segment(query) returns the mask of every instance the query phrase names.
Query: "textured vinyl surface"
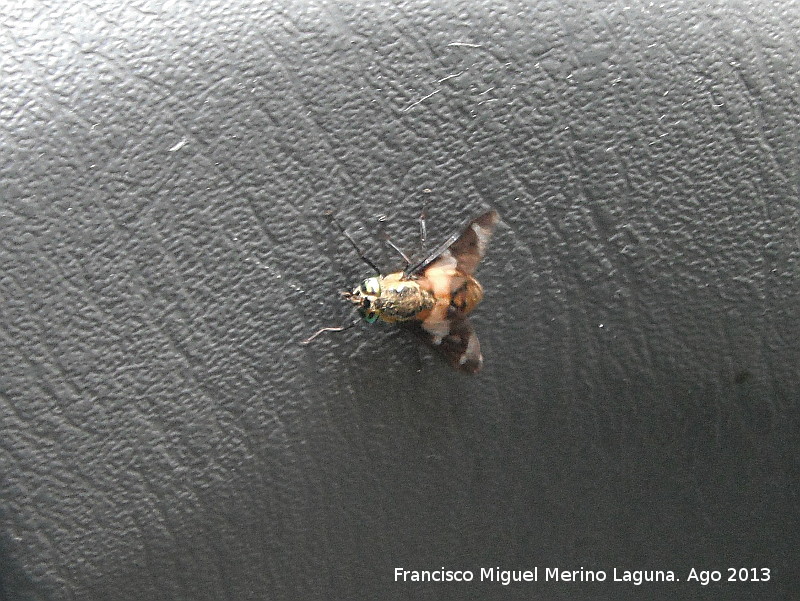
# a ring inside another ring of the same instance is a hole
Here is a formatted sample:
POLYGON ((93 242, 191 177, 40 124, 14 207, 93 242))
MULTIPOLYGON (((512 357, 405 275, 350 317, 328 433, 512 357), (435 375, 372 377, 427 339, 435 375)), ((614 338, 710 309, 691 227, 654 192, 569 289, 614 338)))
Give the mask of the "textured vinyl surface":
POLYGON ((0 572, 6 600, 301 599, 788 599, 797 592, 800 368, 800 11, 794 2, 654 3, 457 1, 385 3, 119 2, 9 2, 0 13, 0 572), (390 327, 365 325, 300 346, 315 329, 353 318, 337 293, 370 273, 323 216, 333 210, 384 270, 399 264, 380 239, 383 229, 406 249, 417 244, 416 215, 427 206, 430 244, 443 240, 467 219, 492 206, 504 217, 478 275, 487 293, 474 318, 486 361, 483 373, 469 379, 390 327), (674 570, 679 583, 414 584, 393 582, 394 568, 437 570, 511 569, 674 570), (770 582, 701 584, 685 582, 690 569, 770 568, 770 582))

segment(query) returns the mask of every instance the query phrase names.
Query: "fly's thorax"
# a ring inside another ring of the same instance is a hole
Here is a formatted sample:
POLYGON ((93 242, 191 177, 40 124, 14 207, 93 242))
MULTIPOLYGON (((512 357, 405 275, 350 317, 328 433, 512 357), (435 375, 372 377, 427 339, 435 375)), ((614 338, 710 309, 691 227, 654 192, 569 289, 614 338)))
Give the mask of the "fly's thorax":
POLYGON ((429 290, 425 290, 415 280, 407 279, 402 272, 370 278, 365 280, 351 292, 346 295, 356 306, 367 322, 373 323, 379 319, 388 322, 406 321, 414 318, 420 313, 431 309, 435 302, 433 295, 429 290))
POLYGON ((381 320, 389 322, 406 321, 416 318, 419 314, 432 308, 435 302, 433 294, 429 290, 422 288, 417 280, 409 279, 401 272, 386 276, 382 280, 382 290, 377 302, 381 320))

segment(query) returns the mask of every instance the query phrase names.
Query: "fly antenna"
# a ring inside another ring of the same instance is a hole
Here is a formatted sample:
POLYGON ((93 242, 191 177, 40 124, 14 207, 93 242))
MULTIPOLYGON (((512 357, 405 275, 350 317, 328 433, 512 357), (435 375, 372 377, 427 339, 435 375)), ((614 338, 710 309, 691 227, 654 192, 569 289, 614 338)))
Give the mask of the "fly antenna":
POLYGON ((377 275, 381 275, 380 269, 366 256, 355 241, 333 215, 332 213, 328 213, 328 216, 335 225, 347 239, 353 247, 361 259, 373 269, 377 275))

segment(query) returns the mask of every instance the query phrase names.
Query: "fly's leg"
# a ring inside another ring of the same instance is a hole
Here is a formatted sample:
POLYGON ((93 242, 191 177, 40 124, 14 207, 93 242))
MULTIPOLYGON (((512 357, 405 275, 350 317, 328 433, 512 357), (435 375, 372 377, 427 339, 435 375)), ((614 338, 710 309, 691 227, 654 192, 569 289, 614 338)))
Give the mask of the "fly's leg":
POLYGON ((427 209, 424 207, 418 218, 419 223, 420 227, 420 252, 423 256, 425 253, 425 244, 427 236, 426 222, 427 216, 427 209))
POLYGON ((345 331, 353 327, 362 320, 359 319, 348 325, 344 326, 326 327, 320 329, 311 336, 303 341, 301 343, 305 345, 311 342, 320 335, 326 332, 340 332, 345 331))
POLYGON ((329 213, 328 216, 340 231, 347 239, 353 247, 361 259, 374 270, 377 275, 380 276, 381 272, 374 262, 369 259, 360 248, 353 238, 350 235, 336 219, 333 215, 329 213))
POLYGON ((410 265, 411 261, 407 255, 387 236, 383 238, 385 242, 401 255, 405 263, 404 269, 410 265))
MULTIPOLYGON (((425 243, 427 236, 427 230, 426 226, 427 212, 424 207, 418 218, 420 229, 420 237, 419 241, 420 253, 424 255, 425 249, 425 243)), ((403 259, 405 263, 404 271, 408 270, 411 264, 411 260, 407 254, 384 233, 383 235, 384 241, 396 251, 403 259)))

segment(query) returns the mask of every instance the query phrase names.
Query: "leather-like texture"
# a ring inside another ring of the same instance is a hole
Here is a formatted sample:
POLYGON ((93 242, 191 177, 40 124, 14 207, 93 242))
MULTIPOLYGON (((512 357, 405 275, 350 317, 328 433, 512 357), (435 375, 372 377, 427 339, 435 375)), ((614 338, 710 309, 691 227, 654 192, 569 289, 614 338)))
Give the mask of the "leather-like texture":
POLYGON ((2 587, 8 600, 295 599, 787 599, 797 590, 798 453, 800 232, 800 11, 794 2, 652 3, 463 1, 384 3, 140 2, 9 3, 0 13, 0 400, 2 404, 2 587), (430 247, 486 208, 497 208, 503 219, 478 274, 487 295, 473 316, 486 360, 482 374, 466 377, 392 327, 366 324, 301 345, 318 327, 349 323, 353 314, 338 293, 371 273, 324 215, 331 210, 384 270, 401 264, 381 240, 383 230, 409 251, 418 243, 416 216, 427 205, 430 247), (393 582, 394 568, 479 569, 675 569, 677 584, 417 584, 393 582), (769 567, 770 582, 701 585, 684 581, 690 568, 769 567))

